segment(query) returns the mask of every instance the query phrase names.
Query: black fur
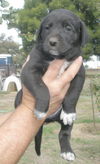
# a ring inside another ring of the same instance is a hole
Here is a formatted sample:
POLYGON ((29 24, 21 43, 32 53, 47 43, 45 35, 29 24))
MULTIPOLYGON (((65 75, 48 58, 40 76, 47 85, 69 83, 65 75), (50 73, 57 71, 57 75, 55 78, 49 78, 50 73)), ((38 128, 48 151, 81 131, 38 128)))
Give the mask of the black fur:
MULTIPOLYGON (((87 34, 85 26, 83 22, 74 14, 70 11, 62 9, 57 9, 59 10, 55 10, 45 17, 41 24, 40 28, 38 33, 37 42, 35 46, 32 50, 30 54, 30 59, 26 64, 22 70, 21 76, 21 80, 22 82, 29 90, 36 99, 36 103, 35 112, 40 111, 38 112, 46 113, 48 109, 49 100, 50 98, 49 91, 47 87, 42 80, 43 75, 47 69, 50 61, 54 60, 56 58, 61 59, 65 58, 68 61, 72 61, 76 58, 81 55, 81 47, 83 47, 87 41, 87 34)), ((61 125, 61 129, 59 135, 59 140, 61 149, 61 153, 73 152, 69 141, 73 124, 69 125, 64 125, 63 121, 61 119, 60 121, 60 116, 62 108, 64 112, 68 114, 71 113, 75 113, 75 110, 78 99, 83 86, 85 77, 85 73, 83 65, 82 65, 78 73, 72 82, 69 90, 65 97, 64 101, 63 101, 61 110, 57 113, 51 117, 47 118, 45 122, 51 122, 56 121, 60 123, 61 125)), ((40 155, 40 150, 42 133, 42 129, 43 127, 42 126, 35 138, 35 144, 36 142, 35 148, 38 155, 40 155)), ((21 102, 22 96, 22 89, 16 98, 15 105, 16 108, 21 102)))

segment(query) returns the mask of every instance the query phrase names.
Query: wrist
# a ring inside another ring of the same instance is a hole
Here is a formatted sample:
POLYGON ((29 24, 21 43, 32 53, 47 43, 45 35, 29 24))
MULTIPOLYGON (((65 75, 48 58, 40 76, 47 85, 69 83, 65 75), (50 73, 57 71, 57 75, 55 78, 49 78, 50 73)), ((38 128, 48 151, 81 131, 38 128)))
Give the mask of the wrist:
POLYGON ((27 103, 24 104, 23 102, 21 105, 20 103, 19 110, 23 111, 22 110, 25 112, 23 113, 29 113, 32 117, 33 119, 40 122, 44 122, 46 118, 45 116, 43 119, 39 120, 34 113, 35 105, 35 104, 31 107, 32 106, 25 104, 27 103))
POLYGON ((33 114, 34 112, 35 105, 31 105, 24 103, 23 103, 20 105, 22 109, 28 110, 32 112, 33 114))
POLYGON ((17 109, 17 113, 21 113, 19 114, 23 116, 21 117, 23 121, 24 120, 26 123, 27 121, 27 125, 32 127, 33 138, 34 136, 35 138, 35 136, 37 133, 39 129, 43 124, 46 118, 40 119, 42 120, 37 119, 37 118, 34 113, 34 110, 33 109, 29 109, 28 107, 23 104, 21 104, 17 109))

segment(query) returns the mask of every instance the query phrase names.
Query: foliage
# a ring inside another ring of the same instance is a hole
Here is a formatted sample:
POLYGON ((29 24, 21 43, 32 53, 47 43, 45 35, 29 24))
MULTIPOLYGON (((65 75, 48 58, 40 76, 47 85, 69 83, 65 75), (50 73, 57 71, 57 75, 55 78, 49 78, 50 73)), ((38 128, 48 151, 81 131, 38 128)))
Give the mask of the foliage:
POLYGON ((13 56, 14 65, 15 63, 17 67, 18 68, 22 68, 22 66, 25 61, 26 55, 23 50, 24 49, 20 49, 20 53, 17 54, 13 56))
POLYGON ((59 9, 59 8, 63 8, 71 10, 75 12, 76 10, 74 3, 73 3, 69 0, 61 0, 63 1, 57 0, 52 0, 49 4, 49 6, 50 10, 59 9))
POLYGON ((99 14, 100 4, 99 0, 83 0, 85 1, 81 0, 72 0, 75 4, 79 12, 80 11, 82 13, 83 17, 83 21, 85 22, 89 29, 89 33, 91 38, 91 43, 92 47, 91 51, 92 49, 92 54, 99 55, 100 55, 100 49, 99 45, 100 41, 100 35, 99 20, 100 22, 99 16, 100 16, 99 14))
POLYGON ((3 19, 2 15, 10 13, 7 11, 9 10, 4 9, 6 8, 10 5, 9 4, 6 0, 0 0, 0 25, 3 21, 2 17, 3 19))
POLYGON ((38 28, 40 24, 40 20, 47 14, 47 9, 45 4, 41 3, 39 3, 39 5, 34 8, 31 9, 31 10, 27 8, 28 9, 24 9, 20 11, 19 12, 19 17, 18 26, 17 24, 18 30, 19 28, 21 32, 20 36, 22 37, 23 43, 23 47, 25 51, 26 52, 30 52, 31 49, 35 41, 36 31, 38 28))
POLYGON ((11 37, 6 38, 4 34, 1 34, 0 39, 0 52, 1 54, 6 53, 11 54, 15 54, 19 53, 19 44, 14 42, 11 37))
POLYGON ((0 0, 0 6, 4 8, 7 7, 8 7, 9 3, 5 0, 0 0))
POLYGON ((0 39, 0 54, 11 54, 13 57, 14 63, 17 64, 18 63, 20 67, 22 65, 24 58, 25 55, 23 53, 22 49, 21 49, 19 44, 13 41, 11 37, 6 38, 5 35, 6 34, 1 34, 0 39))

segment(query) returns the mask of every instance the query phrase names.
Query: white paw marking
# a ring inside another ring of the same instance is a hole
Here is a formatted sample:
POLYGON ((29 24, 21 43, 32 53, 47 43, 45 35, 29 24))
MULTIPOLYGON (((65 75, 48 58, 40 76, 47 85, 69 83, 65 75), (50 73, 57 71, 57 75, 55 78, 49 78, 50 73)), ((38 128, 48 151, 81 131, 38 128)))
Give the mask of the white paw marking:
POLYGON ((68 153, 65 152, 63 153, 61 153, 61 157, 66 160, 70 161, 74 161, 75 159, 75 155, 71 152, 66 152, 68 153))
POLYGON ((38 112, 40 111, 35 110, 34 113, 36 117, 40 120, 44 118, 46 115, 46 113, 38 112))
POLYGON ((66 113, 62 110, 60 117, 60 120, 63 120, 64 125, 68 125, 66 124, 71 125, 76 119, 76 113, 70 113, 68 114, 66 113))
POLYGON ((62 75, 66 69, 72 62, 65 61, 59 72, 58 77, 62 75))

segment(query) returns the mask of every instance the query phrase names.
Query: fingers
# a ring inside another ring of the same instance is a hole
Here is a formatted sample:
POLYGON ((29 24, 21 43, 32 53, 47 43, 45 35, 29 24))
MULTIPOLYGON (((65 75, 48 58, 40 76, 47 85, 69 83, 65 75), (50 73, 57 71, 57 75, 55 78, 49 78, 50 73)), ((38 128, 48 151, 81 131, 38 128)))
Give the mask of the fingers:
POLYGON ((46 81, 51 81, 55 79, 57 76, 60 70, 62 65, 63 65, 64 61, 65 60, 55 60, 49 65, 48 69, 43 77, 43 80, 45 77, 45 81, 48 80, 46 81))
POLYGON ((81 56, 77 58, 69 67, 62 75, 59 79, 59 83, 63 85, 63 86, 67 85, 65 84, 68 83, 72 81, 78 72, 82 64, 82 57, 81 56))
POLYGON ((70 83, 67 83, 66 87, 65 85, 64 87, 61 91, 59 95, 60 96, 60 100, 63 100, 70 86, 70 83))

